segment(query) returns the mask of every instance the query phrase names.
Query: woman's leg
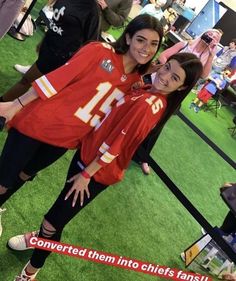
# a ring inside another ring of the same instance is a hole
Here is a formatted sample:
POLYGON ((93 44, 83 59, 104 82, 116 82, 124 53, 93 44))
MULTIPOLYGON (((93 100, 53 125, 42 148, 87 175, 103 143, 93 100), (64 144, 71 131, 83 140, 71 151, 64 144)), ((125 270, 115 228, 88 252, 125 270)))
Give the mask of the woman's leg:
POLYGON ((19 175, 22 170, 37 150, 41 143, 38 141, 24 135, 12 128, 9 131, 0 159, 0 206, 18 189, 23 185, 25 181, 20 178, 19 175))
MULTIPOLYGON (((79 201, 73 208, 72 206, 73 196, 71 196, 66 200, 64 200, 65 196, 71 187, 72 187, 73 183, 67 183, 66 181, 64 188, 52 207, 45 216, 45 217, 40 230, 39 237, 47 239, 56 241, 60 241, 61 234, 64 228, 69 221, 88 204, 98 195, 108 187, 97 182, 92 178, 89 185, 90 196, 89 200, 85 195, 85 198, 83 206, 80 206, 79 201)), ((38 249, 35 249, 32 256, 29 264, 26 269, 28 272, 33 273, 40 268, 43 267, 44 263, 46 259, 50 254, 50 252, 38 249)), ((67 176, 67 180, 82 170, 80 164, 78 164, 78 160, 81 162, 79 155, 80 151, 77 151, 72 160, 67 176)))
POLYGON ((7 189, 7 192, 1 195, 0 196, 0 206, 5 202, 16 192, 28 181, 32 181, 35 177, 38 172, 49 166, 55 162, 62 156, 66 153, 67 149, 61 147, 57 147, 43 143, 41 143, 37 150, 29 161, 21 171, 20 171, 18 176, 14 183, 14 187, 10 189, 7 189))
POLYGON ((4 93, 2 97, 2 101, 7 102, 7 101, 11 101, 27 92, 30 87, 32 82, 43 75, 39 70, 35 62, 31 67, 23 76, 20 81, 19 81, 13 86, 5 93, 4 93))
POLYGON ((20 175, 26 180, 30 180, 30 181, 35 177, 38 172, 46 168, 55 162, 66 153, 68 149, 67 148, 59 147, 51 145, 44 143, 43 142, 30 161, 27 164, 24 168, 20 175))
POLYGON ((64 154, 67 150, 66 148, 56 147, 39 141, 31 138, 22 134, 18 131, 13 128, 9 130, 8 136, 3 149, 2 153, 0 157, 0 206, 10 198, 26 181, 31 180, 35 176, 37 172, 45 168, 54 162, 64 154))
POLYGON ((6 189, 4 193, 0 194, 0 207, 16 192, 24 185, 27 180, 22 180, 18 175, 17 179, 14 184, 14 188, 10 189, 6 189))

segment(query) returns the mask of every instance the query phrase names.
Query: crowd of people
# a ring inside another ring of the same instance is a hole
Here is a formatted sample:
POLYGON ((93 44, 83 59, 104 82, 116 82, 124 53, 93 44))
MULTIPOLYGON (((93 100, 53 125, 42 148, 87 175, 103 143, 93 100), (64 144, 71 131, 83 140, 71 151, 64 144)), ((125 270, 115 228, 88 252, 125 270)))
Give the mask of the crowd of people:
MULTIPOLYGON (((216 50, 222 35, 222 30, 212 29, 208 30, 194 40, 178 43, 157 55, 166 32, 161 22, 165 9, 172 15, 177 16, 170 9, 173 1, 159 0, 142 3, 143 7, 139 15, 130 21, 128 18, 133 2, 126 0, 55 0, 48 3, 54 9, 50 25, 39 47, 38 57, 18 82, 1 95, 0 114, 5 118, 8 134, 0 158, 0 206, 1 206, 28 181, 35 179, 38 172, 49 166, 65 154, 68 149, 76 150, 70 165, 64 187, 52 206, 46 214, 38 231, 13 237, 8 243, 9 247, 16 250, 28 249, 27 240, 33 235, 50 240, 59 241, 65 226, 86 206, 111 185, 121 181, 132 159, 139 163, 144 174, 148 175, 151 169, 146 161, 146 155, 150 154, 161 132, 169 118, 177 111, 186 95, 190 92, 200 79, 211 82, 202 88, 201 93, 193 103, 195 107, 201 107, 198 102, 205 102, 215 93, 209 92, 210 85, 222 89, 226 83, 224 79, 231 73, 236 53, 236 43, 235 39, 220 51, 216 50), (101 31, 106 31, 112 26, 120 28, 126 22, 126 26, 120 37, 113 43, 101 42, 101 31), (146 74, 150 75, 148 85, 144 84, 146 74)), ((50 252, 38 249, 34 249, 32 256, 15 281, 35 280, 37 274, 43 266, 50 252)), ((11 17, 2 30, 2 38, 10 27, 17 11, 18 5, 11 17)), ((0 3, 0 15, 6 7, 0 3)), ((5 209, 0 207, 0 219, 5 209)), ((168 29, 171 24, 174 20, 169 20, 168 29)))

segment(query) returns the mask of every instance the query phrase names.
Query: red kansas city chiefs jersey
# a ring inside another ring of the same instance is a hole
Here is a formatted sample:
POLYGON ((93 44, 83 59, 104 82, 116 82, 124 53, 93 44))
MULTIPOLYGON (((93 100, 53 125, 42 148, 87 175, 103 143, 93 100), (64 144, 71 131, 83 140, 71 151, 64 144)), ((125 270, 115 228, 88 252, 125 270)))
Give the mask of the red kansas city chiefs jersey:
POLYGON ((68 148, 75 148, 80 144, 80 139, 101 122, 105 115, 118 100, 122 99, 134 83, 139 81, 140 77, 137 73, 125 74, 123 63, 123 56, 115 53, 114 49, 109 45, 104 43, 94 42, 84 47, 66 64, 52 72, 36 80, 32 85, 40 97, 22 109, 9 124, 14 127, 22 133, 28 136, 53 145, 68 148))
POLYGON ((128 165, 134 153, 153 127, 158 123, 164 112, 167 104, 165 96, 158 94, 153 94, 143 91, 139 91, 139 93, 135 93, 132 95, 126 96, 123 102, 119 102, 116 107, 113 108, 110 114, 92 133, 88 135, 82 140, 81 155, 82 161, 87 165, 93 161, 98 156, 100 157, 98 163, 103 166, 94 176, 95 180, 106 185, 113 184, 121 180, 128 165))

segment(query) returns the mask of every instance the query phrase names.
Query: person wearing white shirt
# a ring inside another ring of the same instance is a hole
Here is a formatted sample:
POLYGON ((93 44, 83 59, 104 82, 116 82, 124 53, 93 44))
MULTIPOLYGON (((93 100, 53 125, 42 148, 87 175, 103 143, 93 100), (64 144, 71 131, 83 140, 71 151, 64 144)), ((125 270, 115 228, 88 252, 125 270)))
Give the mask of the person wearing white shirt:
POLYGON ((166 4, 166 0, 155 0, 157 1, 153 4, 148 4, 145 6, 144 7, 140 12, 140 14, 145 14, 145 13, 155 17, 159 20, 163 17, 163 12, 161 8, 166 4))

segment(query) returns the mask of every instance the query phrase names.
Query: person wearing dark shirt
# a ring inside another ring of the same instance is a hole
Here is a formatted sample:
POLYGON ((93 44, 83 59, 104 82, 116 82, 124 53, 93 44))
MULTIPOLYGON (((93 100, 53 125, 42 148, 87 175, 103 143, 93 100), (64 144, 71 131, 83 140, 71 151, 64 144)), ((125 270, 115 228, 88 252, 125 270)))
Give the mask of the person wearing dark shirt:
POLYGON ((40 47, 38 59, 25 74, 20 81, 19 81, 12 87, 1 97, 1 101, 11 101, 25 93, 30 87, 32 82, 43 75, 52 71, 66 63, 81 46, 90 40, 96 40, 98 37, 100 25, 99 8, 96 0, 57 0, 53 6, 53 17, 49 29, 46 34, 40 47))
POLYGON ((9 30, 20 11, 25 1, 23 0, 7 0, 9 1, 4 0, 0 0, 0 39, 4 37, 4 36, 8 31, 9 30))

